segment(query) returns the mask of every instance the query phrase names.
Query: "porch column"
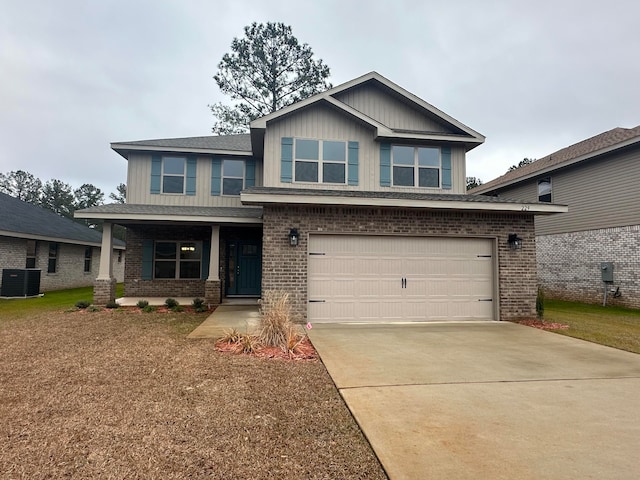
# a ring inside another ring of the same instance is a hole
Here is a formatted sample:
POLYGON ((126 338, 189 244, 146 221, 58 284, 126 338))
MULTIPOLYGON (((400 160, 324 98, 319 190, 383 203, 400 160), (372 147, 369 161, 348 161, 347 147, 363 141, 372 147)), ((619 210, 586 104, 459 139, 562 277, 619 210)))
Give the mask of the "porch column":
POLYGON ((211 228, 211 246, 209 266, 209 275, 207 281, 219 281, 219 239, 220 227, 217 225, 213 225, 211 228))
POLYGON ((221 283, 219 275, 220 236, 220 225, 211 225, 211 236, 209 262, 209 274, 205 284, 205 300, 208 305, 213 306, 219 305, 221 301, 221 283))
POLYGON ((103 227, 99 271, 98 275, 94 283, 94 304, 99 305, 103 305, 109 302, 115 301, 115 294, 116 280, 112 274, 112 263, 113 235, 112 224, 109 222, 104 222, 103 227))

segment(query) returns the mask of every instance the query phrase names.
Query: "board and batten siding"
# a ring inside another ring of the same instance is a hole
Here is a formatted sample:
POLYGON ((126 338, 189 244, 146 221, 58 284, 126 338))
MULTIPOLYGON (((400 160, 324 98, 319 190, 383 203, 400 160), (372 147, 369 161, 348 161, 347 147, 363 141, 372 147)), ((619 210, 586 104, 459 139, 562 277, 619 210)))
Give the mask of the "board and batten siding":
MULTIPOLYGON (((128 160, 127 189, 127 203, 134 204, 168 205, 177 206, 213 206, 236 207, 242 206, 239 196, 233 196, 211 195, 211 170, 212 156, 197 156, 196 177, 196 195, 176 194, 150 194, 151 170, 151 154, 145 153, 131 153, 128 160)), ((255 175, 255 185, 262 185, 262 163, 256 160, 255 175)), ((247 157, 228 157, 222 157, 244 159, 247 157)))
MULTIPOLYGON (((583 163, 571 168, 550 174, 552 185, 552 203, 569 205, 569 212, 555 215, 535 217, 536 235, 543 235, 591 230, 640 224, 640 154, 640 148, 633 152, 626 152, 583 163)), ((500 197, 537 201, 537 178, 529 181, 521 187, 501 190, 500 197)))
POLYGON ((434 188, 398 187, 380 187, 380 143, 374 140, 374 130, 326 106, 321 105, 312 107, 270 123, 266 129, 264 153, 264 186, 269 187, 299 188, 304 189, 368 191, 385 191, 462 194, 466 192, 465 148, 455 146, 451 146, 452 188, 447 190, 434 188), (358 158, 359 182, 357 186, 302 182, 281 182, 281 141, 283 137, 310 139, 344 141, 358 141, 358 158))
POLYGON ((452 133, 443 124, 426 116, 416 109, 385 92, 381 88, 371 85, 364 85, 335 95, 337 99, 383 124, 393 129, 400 129, 422 131, 452 133))

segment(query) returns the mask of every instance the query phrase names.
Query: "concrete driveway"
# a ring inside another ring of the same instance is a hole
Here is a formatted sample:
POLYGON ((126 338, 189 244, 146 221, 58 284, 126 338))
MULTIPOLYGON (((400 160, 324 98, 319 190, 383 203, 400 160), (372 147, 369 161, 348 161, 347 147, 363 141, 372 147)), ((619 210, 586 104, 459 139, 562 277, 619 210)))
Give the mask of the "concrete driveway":
POLYGON ((315 324, 308 334, 340 392, 392 480, 403 479, 634 479, 640 478, 640 355, 630 353, 506 322, 443 324, 363 325, 315 324))

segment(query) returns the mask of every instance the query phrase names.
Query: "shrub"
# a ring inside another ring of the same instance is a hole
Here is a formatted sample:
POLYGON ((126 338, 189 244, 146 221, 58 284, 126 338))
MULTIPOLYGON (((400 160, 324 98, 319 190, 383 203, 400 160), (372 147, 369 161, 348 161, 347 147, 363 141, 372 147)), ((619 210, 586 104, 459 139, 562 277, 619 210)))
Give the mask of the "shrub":
POLYGON ((112 301, 110 301, 105 304, 105 307, 109 309, 115 309, 119 308, 119 304, 114 300, 112 301))
POLYGON ((538 287, 537 295, 536 300, 536 310, 537 318, 541 320, 543 319, 544 313, 544 292, 542 288, 543 287, 538 287))
POLYGON ((170 309, 172 309, 178 306, 179 304, 180 303, 176 300, 172 298, 167 298, 164 303, 166 304, 164 305, 170 309))
POLYGON ((147 306, 142 307, 142 311, 146 313, 151 313, 156 311, 156 309, 155 307, 150 305, 145 305, 147 306))
POLYGON ((232 329, 224 331, 224 334, 218 341, 222 343, 234 344, 239 342, 243 334, 239 332, 234 328, 232 328, 232 329))
POLYGON ((193 307, 195 312, 203 312, 207 310, 207 308, 204 304, 206 300, 199 298, 195 298, 192 303, 192 307, 193 307))
POLYGON ((145 300, 138 300, 137 304, 136 302, 137 307, 143 309, 148 306, 149 306, 149 302, 145 300))
POLYGON ((258 335, 258 339, 262 345, 279 347, 284 351, 290 353, 299 345, 302 340, 301 336, 297 333, 296 328, 291 319, 291 306, 289 300, 289 293, 282 291, 271 290, 265 291, 261 301, 260 318, 260 327, 258 335))
POLYGON ((75 303, 75 306, 80 309, 85 309, 89 307, 90 306, 90 302, 85 300, 82 300, 75 303))
POLYGON ((239 342, 237 342, 238 346, 238 350, 242 353, 248 354, 256 352, 259 348, 261 344, 259 339, 257 336, 248 334, 241 334, 239 342))
POLYGON ((171 311, 176 312, 182 312, 184 311, 184 307, 178 304, 178 305, 175 306, 170 308, 171 311))
POLYGON ((87 308, 88 313, 89 312, 98 312, 103 311, 101 310, 103 309, 98 306, 92 305, 87 308))

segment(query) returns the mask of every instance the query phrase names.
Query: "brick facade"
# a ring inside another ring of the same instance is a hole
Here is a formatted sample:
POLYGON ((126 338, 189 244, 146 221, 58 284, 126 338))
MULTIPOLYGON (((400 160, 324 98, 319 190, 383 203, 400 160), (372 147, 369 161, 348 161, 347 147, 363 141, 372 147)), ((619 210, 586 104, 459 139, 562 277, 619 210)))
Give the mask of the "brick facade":
POLYGON ((604 285, 601 279, 600 263, 605 262, 614 262, 614 288, 619 286, 621 295, 618 299, 608 295, 607 304, 617 305, 640 309, 640 225, 633 226, 610 228, 587 231, 549 235, 539 235, 536 240, 539 283, 543 286, 547 297, 597 304, 603 301, 604 285))
POLYGON ((263 212, 263 271, 262 290, 287 290, 290 294, 293 312, 298 322, 306 320, 307 302, 307 246, 309 233, 318 232, 333 233, 419 235, 462 236, 483 236, 496 238, 498 249, 499 311, 501 320, 535 317, 535 301, 537 288, 534 227, 533 216, 525 214, 453 212, 439 212, 408 209, 342 207, 265 206, 263 212), (507 240, 509 233, 517 233, 523 240, 522 250, 510 250, 507 240), (296 248, 289 245, 288 233, 291 228, 297 228, 300 235, 300 243, 296 248))
MULTIPOLYGON (((98 274, 100 259, 100 247, 92 247, 91 272, 84 272, 85 252, 86 246, 66 243, 59 243, 56 273, 48 273, 49 251, 49 241, 37 241, 36 252, 36 268, 41 270, 40 292, 44 292, 63 289, 91 286, 98 274)), ((27 239, 0 236, 0 270, 5 268, 12 269, 22 269, 26 267, 27 239)), ((123 251, 120 257, 118 251, 114 251, 112 268, 114 277, 119 282, 124 281, 125 252, 123 251)))

